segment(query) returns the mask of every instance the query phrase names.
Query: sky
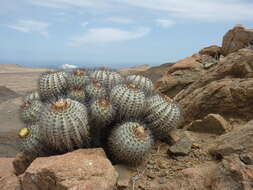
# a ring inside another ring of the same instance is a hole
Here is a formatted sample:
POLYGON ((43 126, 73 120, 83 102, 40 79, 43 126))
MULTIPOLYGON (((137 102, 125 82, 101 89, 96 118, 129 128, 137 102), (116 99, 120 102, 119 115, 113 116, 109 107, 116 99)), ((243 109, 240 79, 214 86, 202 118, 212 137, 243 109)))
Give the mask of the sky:
POLYGON ((212 45, 221 45, 223 36, 226 32, 237 24, 241 24, 248 28, 253 28, 253 0, 0 0, 0 63, 14 63, 29 66, 33 66, 69 64, 83 64, 88 67, 97 66, 123 67, 140 65, 144 64, 157 65, 168 62, 173 62, 183 58, 189 56, 203 48, 212 45))

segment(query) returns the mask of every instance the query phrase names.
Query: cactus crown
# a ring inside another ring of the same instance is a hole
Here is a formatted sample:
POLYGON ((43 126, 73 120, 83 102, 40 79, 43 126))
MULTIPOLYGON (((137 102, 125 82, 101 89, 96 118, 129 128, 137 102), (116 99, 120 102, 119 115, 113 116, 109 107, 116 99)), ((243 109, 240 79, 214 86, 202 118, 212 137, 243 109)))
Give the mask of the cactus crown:
POLYGON ((18 135, 19 133, 19 137, 24 138, 29 136, 30 132, 31 131, 27 128, 22 128, 21 130, 20 128, 18 135))
POLYGON ((138 88, 137 85, 130 83, 126 86, 130 89, 137 89, 138 88))
POLYGON ((139 127, 138 125, 138 127, 134 129, 134 134, 137 138, 141 139, 145 139, 147 137, 147 133, 146 135, 144 127, 140 125, 139 127))
POLYGON ((99 102, 99 103, 102 107, 106 107, 110 104, 108 100, 104 99, 100 99, 99 102))
POLYGON ((84 71, 80 70, 77 70, 73 71, 73 74, 76 76, 83 76, 84 75, 84 71))
POLYGON ((96 88, 101 88, 102 86, 102 84, 100 82, 96 81, 93 82, 93 83, 96 88))
POLYGON ((70 105, 70 103, 66 101, 62 100, 58 100, 58 101, 52 104, 52 107, 53 111, 58 112, 62 112, 68 109, 70 105))

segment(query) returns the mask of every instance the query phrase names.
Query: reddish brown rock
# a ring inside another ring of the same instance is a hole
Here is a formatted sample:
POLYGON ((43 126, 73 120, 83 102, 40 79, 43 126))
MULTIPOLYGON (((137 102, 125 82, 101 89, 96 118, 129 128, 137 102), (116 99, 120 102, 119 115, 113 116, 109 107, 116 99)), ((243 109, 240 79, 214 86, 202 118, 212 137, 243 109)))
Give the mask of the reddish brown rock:
POLYGON ((202 165, 198 165, 198 166, 193 168, 189 168, 182 170, 182 175, 177 177, 173 180, 169 180, 166 184, 159 184, 159 180, 152 181, 150 185, 150 189, 155 190, 195 190, 199 189, 204 190, 210 190, 209 188, 210 184, 210 180, 213 173, 217 168, 216 164, 212 162, 208 162, 208 163, 202 165))
POLYGON ((7 175, 0 177, 0 189, 3 190, 22 190, 20 182, 18 178, 18 177, 13 174, 8 174, 10 175, 7 175))
POLYGON ((229 131, 231 128, 230 124, 220 115, 218 114, 209 114, 202 120, 196 120, 191 123, 187 127, 188 130, 197 132, 206 133, 221 134, 222 134, 229 131))
POLYGON ((221 80, 215 81, 201 88, 197 89, 180 101, 181 106, 184 111, 184 115, 185 123, 189 123, 195 120, 204 118, 207 115, 211 113, 216 113, 221 115, 225 118, 239 118, 243 119, 247 121, 253 118, 253 79, 223 79, 221 80))
POLYGON ((109 190, 113 189, 116 184, 117 177, 118 175, 108 159, 107 159, 103 150, 101 149, 81 149, 62 155, 40 158, 35 159, 25 172, 21 177, 22 185, 24 189, 35 190, 39 190, 41 186, 47 189, 51 190, 58 189, 69 189, 88 190, 86 189, 95 190, 109 190))
POLYGON ((199 54, 204 55, 208 55, 210 56, 218 59, 222 53, 222 48, 216 45, 214 45, 207 47, 202 49, 202 50, 199 51, 199 54))
POLYGON ((252 190, 253 188, 253 167, 252 165, 248 166, 244 165, 239 159, 237 155, 232 156, 224 158, 224 159, 220 164, 219 168, 214 173, 211 179, 211 190, 228 190, 226 189, 233 190, 252 190))
POLYGON ((7 174, 12 174, 14 173, 14 169, 12 163, 14 159, 15 158, 0 158, 0 179, 3 175, 4 176, 7 174))
POLYGON ((210 153, 219 157, 223 157, 228 156, 234 154, 250 153, 253 149, 253 120, 251 120, 251 121, 241 128, 235 129, 233 131, 223 135, 219 137, 210 145, 209 150, 210 153))
POLYGON ((253 44, 253 30, 247 29, 246 29, 241 25, 237 25, 232 29, 230 30, 224 35, 222 45, 222 51, 225 56, 240 49, 247 47, 249 44, 253 44))
POLYGON ((155 86, 156 86, 156 90, 165 94, 171 97, 173 97, 183 89, 185 88, 192 83, 199 79, 200 76, 203 71, 204 73, 203 65, 197 60, 201 59, 199 54, 194 54, 193 56, 189 57, 186 58, 177 62, 168 68, 166 72, 162 78, 156 81, 155 86))

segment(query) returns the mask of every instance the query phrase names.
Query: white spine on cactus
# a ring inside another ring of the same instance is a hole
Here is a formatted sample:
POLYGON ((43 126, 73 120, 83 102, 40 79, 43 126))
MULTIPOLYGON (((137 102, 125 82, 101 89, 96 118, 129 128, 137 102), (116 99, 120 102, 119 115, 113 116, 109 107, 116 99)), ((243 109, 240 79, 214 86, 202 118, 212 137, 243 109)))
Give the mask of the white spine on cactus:
POLYGON ((84 87, 89 84, 90 80, 89 76, 87 76, 86 71, 80 70, 75 70, 73 71, 69 74, 68 81, 69 88, 80 88, 84 87))
POLYGON ((40 95, 38 91, 35 91, 30 93, 24 97, 23 102, 27 103, 35 100, 40 100, 40 95))
POLYGON ((76 101, 69 99, 60 100, 53 104, 50 104, 43 110, 42 115, 40 122, 44 128, 45 136, 50 145, 55 149, 61 152, 71 151, 76 148, 80 148, 84 146, 89 146, 90 140, 90 127, 88 123, 88 115, 86 107, 82 104, 76 101))
POLYGON ((118 162, 120 162, 131 165, 137 165, 144 161, 147 157, 151 150, 152 146, 154 142, 153 137, 150 131, 147 127, 143 125, 138 122, 126 122, 124 123, 114 127, 108 139, 108 146, 109 152, 111 155, 112 159, 118 162))
POLYGON ((118 73, 114 71, 108 70, 98 70, 100 69, 96 70, 91 74, 91 78, 96 81, 98 81, 105 87, 109 89, 110 89, 119 84, 122 84, 123 82, 124 81, 122 76, 118 73))
POLYGON ((20 151, 31 156, 35 157, 44 156, 48 155, 49 151, 45 146, 45 144, 42 140, 41 136, 42 136, 41 126, 40 126, 36 124, 32 124, 34 125, 29 125, 24 128, 21 129, 19 133, 20 140, 19 143, 19 147, 20 151))
POLYGON ((104 88, 100 82, 92 82, 91 84, 87 85, 85 89, 87 94, 88 98, 93 99, 98 99, 103 98, 107 96, 107 92, 105 88, 104 88))
POLYGON ((170 132, 171 129, 178 127, 183 120, 183 115, 180 106, 171 101, 169 98, 164 97, 160 95, 155 95, 147 99, 146 106, 146 115, 145 120, 150 123, 149 124, 149 125, 152 130, 158 137, 162 137, 170 132))
POLYGON ((67 81, 68 75, 66 72, 55 72, 53 73, 44 73, 40 76, 39 81, 39 92, 41 96, 42 99, 48 99, 62 95, 65 91, 67 89, 68 85, 67 81))
POLYGON ((154 85, 152 81, 148 78, 140 75, 129 75, 128 77, 127 75, 126 81, 136 85, 146 93, 144 94, 150 95, 154 89, 154 85))
POLYGON ((41 110, 43 106, 42 102, 38 100, 33 100, 35 101, 26 102, 21 106, 20 111, 20 117, 23 122, 28 123, 34 123, 38 121, 39 121, 41 110))
POLYGON ((140 90, 136 88, 129 87, 129 85, 123 84, 122 85, 118 85, 111 90, 110 99, 113 105, 117 110, 117 111, 120 116, 121 117, 129 119, 130 118, 136 118, 140 116, 143 112, 144 107, 145 103, 145 97, 144 93, 140 90))

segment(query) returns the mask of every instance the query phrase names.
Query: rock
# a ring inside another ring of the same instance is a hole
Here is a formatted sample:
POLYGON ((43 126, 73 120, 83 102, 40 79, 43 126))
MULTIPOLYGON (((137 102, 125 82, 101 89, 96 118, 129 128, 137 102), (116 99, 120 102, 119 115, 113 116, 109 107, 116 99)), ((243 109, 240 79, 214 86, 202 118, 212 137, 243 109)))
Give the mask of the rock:
POLYGON ((76 189, 80 190, 84 189, 99 190, 110 190, 114 188, 118 175, 108 159, 107 159, 103 150, 99 148, 100 149, 81 149, 68 153, 61 155, 46 157, 36 158, 21 177, 22 185, 24 189, 35 190, 41 189, 42 186, 46 189, 76 189))
MULTIPOLYGON (((242 109, 242 99, 245 95, 240 93, 246 93, 248 97, 251 92, 250 86, 243 89, 244 87, 239 88, 232 84, 235 80, 235 84, 242 83, 238 81, 243 81, 243 78, 248 79, 253 78, 253 51, 246 49, 243 49, 231 54, 220 60, 218 64, 213 67, 204 74, 195 82, 185 89, 174 98, 182 107, 185 112, 185 124, 194 121, 192 120, 200 119, 204 117, 210 113, 218 113, 224 116, 224 110, 230 109, 228 112, 232 113, 232 115, 236 115, 236 118, 241 117, 239 113, 241 113, 242 109), (222 84, 226 85, 230 85, 232 87, 221 87, 222 84), (201 102, 201 100, 203 97, 205 102, 201 102), (223 98, 227 102, 223 104, 223 98), (239 106, 241 111, 237 111, 239 106), (217 84, 217 87, 213 86, 217 84), (223 111, 219 111, 220 108, 223 111)), ((244 114, 246 114, 250 117, 248 119, 244 117, 247 121, 252 117, 247 114, 247 110, 244 114)), ((249 107, 250 100, 247 98, 249 102, 248 102, 246 107, 249 107)), ((244 84, 248 83, 249 86, 249 80, 247 83, 245 80, 244 84)))
POLYGON ((228 190, 226 189, 233 190, 252 190, 253 188, 253 166, 247 166, 242 163, 237 156, 233 156, 224 158, 219 167, 213 174, 211 182, 211 189, 214 190, 228 190))
POLYGON ((239 155, 240 159, 244 164, 249 165, 253 165, 253 152, 248 152, 250 153, 243 153, 239 155))
POLYGON ((253 44, 253 30, 247 29, 246 29, 241 25, 237 25, 232 29, 230 30, 224 35, 222 43, 222 52, 225 56, 240 49, 244 48, 251 44, 253 44))
POLYGON ((150 185, 150 189, 155 190, 194 190, 198 189, 205 190, 211 190, 209 189, 210 183, 210 178, 212 174, 217 168, 217 164, 212 162, 210 162, 200 165, 199 165, 193 168, 189 168, 182 170, 182 175, 181 175, 177 177, 172 180, 169 180, 167 184, 162 184, 158 183, 161 182, 158 180, 153 180, 150 185))
POLYGON ((18 153, 13 161, 13 165, 15 172, 16 175, 20 175, 24 173, 26 169, 27 169, 34 159, 32 156, 27 155, 23 153, 18 153))
POLYGON ((115 165, 114 167, 116 170, 118 174, 117 185, 117 187, 121 188, 128 187, 129 183, 131 179, 134 174, 134 171, 130 169, 123 165, 115 165))
POLYGON ((217 114, 209 114, 202 120, 196 120, 194 121, 188 126, 187 127, 188 130, 197 132, 206 133, 211 133, 220 135, 228 131, 231 127, 230 125, 221 115, 217 114))
POLYGON ((169 96, 169 97, 173 97, 182 90, 200 78, 201 73, 205 72, 204 71, 202 63, 199 62, 200 56, 199 54, 194 54, 193 56, 189 57, 186 58, 177 62, 168 68, 166 72, 161 79, 157 80, 155 84, 156 88, 156 90, 165 94, 169 96))
POLYGON ((12 174, 14 173, 14 169, 12 163, 14 159, 15 158, 0 158, 0 178, 6 175, 7 174, 12 174))
POLYGON ((213 155, 220 157, 223 157, 228 156, 234 154, 248 153, 252 152, 253 148, 253 120, 251 120, 251 121, 241 128, 235 129, 233 131, 218 137, 209 147, 209 152, 213 155))
POLYGON ((188 137, 184 136, 168 149, 168 154, 177 156, 178 154, 178 156, 183 155, 187 155, 191 150, 192 142, 188 137))
POLYGON ((185 124, 187 124, 194 120, 202 119, 207 115, 211 113, 216 113, 221 115, 225 118, 239 118, 243 120, 248 121, 253 118, 253 104, 252 100, 253 94, 253 79, 223 79, 216 81, 212 82, 201 88, 197 89, 191 93, 186 97, 180 101, 181 106, 184 111, 185 124))
POLYGON ((217 64, 218 63, 218 59, 208 55, 201 55, 200 59, 197 61, 201 62, 204 68, 204 69, 208 69, 217 64))
POLYGON ((22 190, 22 188, 19 180, 18 177, 13 174, 8 174, 10 175, 6 175, 2 177, 0 177, 0 189, 3 190, 22 190))
POLYGON ((202 49, 202 50, 199 51, 199 54, 204 55, 208 55, 214 58, 219 59, 219 58, 222 53, 222 48, 216 45, 214 45, 207 47, 202 49))

